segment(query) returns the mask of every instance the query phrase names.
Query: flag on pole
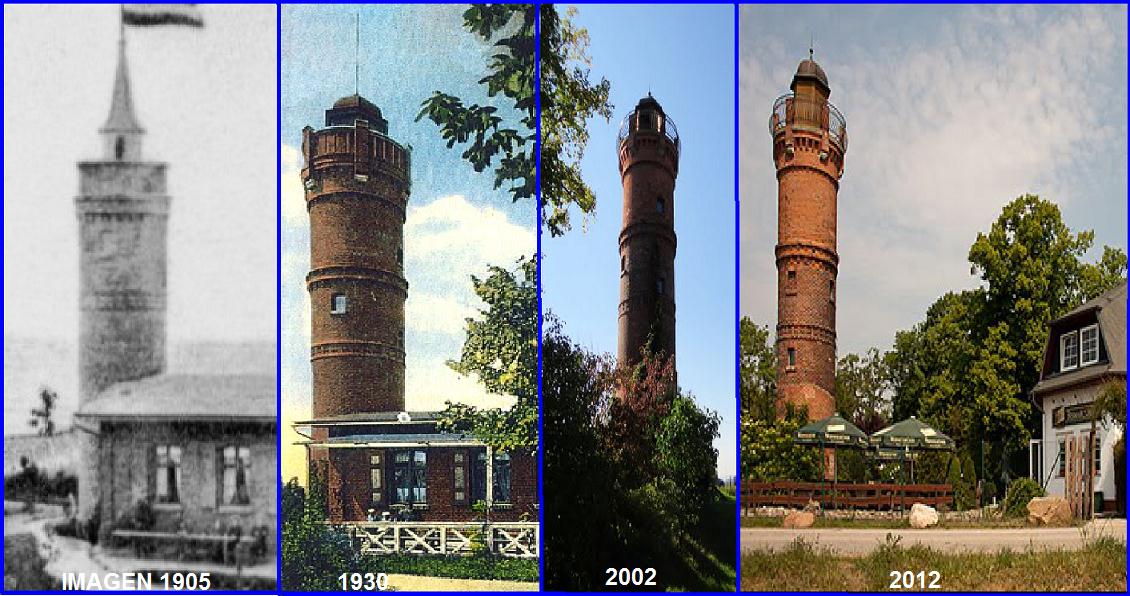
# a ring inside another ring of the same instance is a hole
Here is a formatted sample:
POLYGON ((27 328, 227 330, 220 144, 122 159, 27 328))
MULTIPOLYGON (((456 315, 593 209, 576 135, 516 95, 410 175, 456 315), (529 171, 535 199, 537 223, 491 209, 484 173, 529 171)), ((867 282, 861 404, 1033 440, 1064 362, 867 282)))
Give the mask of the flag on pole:
POLYGON ((203 21, 202 16, 196 4, 123 4, 122 9, 122 25, 139 26, 181 25, 193 27, 203 27, 203 21))

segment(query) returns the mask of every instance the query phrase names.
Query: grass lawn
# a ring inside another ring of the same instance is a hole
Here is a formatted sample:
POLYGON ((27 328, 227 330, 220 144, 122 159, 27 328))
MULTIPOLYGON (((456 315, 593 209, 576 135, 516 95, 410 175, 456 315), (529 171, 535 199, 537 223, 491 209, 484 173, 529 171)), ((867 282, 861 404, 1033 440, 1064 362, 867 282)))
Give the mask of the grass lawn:
POLYGON ((712 508, 703 518, 694 534, 683 536, 678 546, 669 551, 670 561, 657 566, 665 580, 662 585, 669 591, 720 592, 733 592, 736 584, 736 553, 734 535, 736 503, 734 495, 721 490, 712 508))
POLYGON ((539 578, 539 565, 537 559, 526 559, 480 556, 371 555, 366 555, 364 559, 368 572, 463 579, 500 580, 523 582, 537 582, 539 578))
MULTIPOLYGON (((812 527, 817 528, 887 529, 902 529, 910 527, 907 519, 844 519, 821 517, 817 517, 812 527)), ((953 520, 941 519, 935 528, 1016 528, 1031 527, 1023 517, 1013 518, 988 517, 978 520, 953 520)), ((742 527, 768 528, 780 528, 783 518, 777 517, 751 516, 742 516, 741 521, 742 527)), ((1076 521, 1073 525, 1082 527, 1082 522, 1076 521)))
MULTIPOLYGON (((995 554, 944 553, 922 546, 903 547, 896 544, 883 545, 866 557, 844 557, 799 539, 786 551, 746 553, 742 559, 742 591, 891 591, 891 571, 940 572, 938 587, 946 591, 1126 591, 1126 544, 1110 538, 1099 538, 1078 551, 1026 552, 1004 550, 995 554)), ((912 591, 922 591, 919 585, 912 591)))

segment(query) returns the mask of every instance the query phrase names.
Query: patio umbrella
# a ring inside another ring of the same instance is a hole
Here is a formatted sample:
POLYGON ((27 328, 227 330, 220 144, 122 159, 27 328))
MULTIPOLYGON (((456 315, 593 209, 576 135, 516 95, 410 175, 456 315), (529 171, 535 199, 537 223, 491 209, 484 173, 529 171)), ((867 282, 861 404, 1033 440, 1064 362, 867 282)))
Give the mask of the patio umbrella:
POLYGON ((954 440, 913 416, 907 419, 891 425, 874 433, 870 438, 870 444, 875 450, 876 456, 881 459, 894 459, 894 454, 901 453, 903 462, 908 458, 911 462, 911 483, 914 483, 913 472, 913 466, 914 458, 911 453, 916 451, 937 450, 952 451, 955 447, 954 440))
MULTIPOLYGON (((869 444, 867 435, 852 423, 841 417, 837 413, 827 418, 810 423, 797 430, 794 434, 794 444, 819 446, 821 450, 821 487, 822 494, 825 473, 823 449, 831 445, 834 450, 839 447, 866 449, 869 444)), ((834 477, 834 483, 838 479, 834 477)))

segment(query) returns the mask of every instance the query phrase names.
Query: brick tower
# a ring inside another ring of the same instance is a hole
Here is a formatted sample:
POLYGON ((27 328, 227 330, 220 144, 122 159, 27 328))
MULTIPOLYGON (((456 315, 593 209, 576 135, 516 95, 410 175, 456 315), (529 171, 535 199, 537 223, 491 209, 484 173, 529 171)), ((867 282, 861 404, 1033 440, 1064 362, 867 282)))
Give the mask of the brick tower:
POLYGON ((778 185, 778 241, 775 251, 778 271, 777 378, 779 407, 786 403, 807 406, 810 420, 822 419, 834 413, 836 346, 835 305, 838 259, 836 239, 838 186, 843 170, 847 139, 845 119, 828 100, 830 89, 825 73, 812 57, 801 62, 791 83, 792 92, 776 99, 770 123, 778 185))
POLYGON ((313 392, 313 416, 319 418, 361 413, 404 411, 405 402, 404 308, 408 286, 403 271, 403 229, 410 190, 410 152, 387 136, 388 124, 378 107, 357 94, 340 99, 325 113, 325 129, 304 128, 302 146, 305 163, 302 173, 310 222, 311 269, 306 279, 311 301, 313 392))
POLYGON ((619 168, 623 191, 623 223, 619 238, 620 266, 620 300, 618 314, 618 361, 623 365, 631 366, 639 362, 642 348, 650 341, 652 351, 675 357, 675 299, 674 262, 676 251, 676 235, 674 229, 674 189, 678 171, 680 144, 675 124, 665 113, 660 105, 649 93, 622 122, 618 139, 619 168))
MULTIPOLYGON (((166 362, 166 232, 170 201, 166 193, 166 164, 142 161, 141 147, 144 131, 134 113, 124 40, 119 42, 119 53, 109 117, 99 131, 103 138, 103 159, 79 162, 80 188, 75 203, 80 239, 80 308, 79 377, 81 402, 86 404, 111 385, 163 373, 166 362)), ((89 444, 83 450, 79 489, 79 516, 85 520, 92 513, 97 493, 96 449, 89 444)))

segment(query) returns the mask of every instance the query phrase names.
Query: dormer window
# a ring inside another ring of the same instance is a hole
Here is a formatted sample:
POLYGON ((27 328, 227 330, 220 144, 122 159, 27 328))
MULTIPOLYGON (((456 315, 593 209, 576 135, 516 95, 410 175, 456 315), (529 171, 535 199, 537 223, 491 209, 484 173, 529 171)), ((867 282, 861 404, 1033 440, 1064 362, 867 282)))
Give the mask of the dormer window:
POLYGON ((1079 337, 1077 331, 1073 331, 1061 335, 1060 340, 1060 368, 1061 372, 1076 369, 1079 365, 1079 337))
POLYGON ((1080 365, 1083 366, 1099 362, 1099 332, 1097 324, 1085 327, 1080 330, 1080 365))
POLYGON ((347 297, 343 294, 333 294, 331 300, 331 314, 338 315, 347 313, 348 303, 347 297))

